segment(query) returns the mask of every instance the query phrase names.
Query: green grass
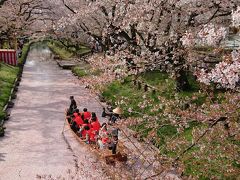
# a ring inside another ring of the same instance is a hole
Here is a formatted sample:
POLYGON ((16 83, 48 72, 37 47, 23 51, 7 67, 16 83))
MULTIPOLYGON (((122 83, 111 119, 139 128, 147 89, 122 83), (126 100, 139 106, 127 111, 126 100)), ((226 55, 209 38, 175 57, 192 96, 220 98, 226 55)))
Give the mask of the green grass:
POLYGON ((11 49, 11 48, 8 41, 4 41, 6 42, 3 42, 3 46, 2 49, 11 49))
POLYGON ((194 121, 188 123, 189 127, 184 129, 184 131, 182 135, 186 138, 185 139, 189 141, 190 143, 192 140, 192 132, 193 128, 198 126, 202 124, 201 123, 194 121))
MULTIPOLYGON (((210 136, 215 137, 210 140, 207 136, 202 139, 199 144, 189 151, 180 159, 184 162, 185 168, 184 175, 188 176, 192 176, 199 177, 199 179, 209 179, 209 177, 217 179, 236 179, 237 175, 240 171, 240 164, 238 156, 232 156, 231 150, 235 154, 239 152, 239 147, 234 146, 234 143, 231 142, 231 139, 225 139, 220 136, 224 133, 224 129, 220 126, 212 131, 212 135, 208 134, 210 136), (234 170, 232 173, 228 172, 230 168, 234 170), (201 145, 205 150, 200 150, 201 145)), ((195 124, 194 127, 198 127, 201 126, 207 128, 206 125, 202 126, 201 124, 195 124)))
MULTIPOLYGON (((153 128, 157 138, 153 140, 154 145, 160 149, 161 154, 169 158, 175 158, 194 141, 193 132, 197 129, 201 130, 202 133, 209 125, 198 122, 193 119, 188 122, 186 126, 180 131, 178 131, 177 126, 170 123, 169 117, 164 116, 163 113, 166 109, 170 109, 170 114, 180 106, 180 103, 192 104, 200 107, 202 105, 207 102, 207 95, 199 90, 199 86, 192 75, 188 75, 188 79, 191 87, 188 91, 180 92, 175 91, 176 84, 174 80, 170 78, 166 74, 159 71, 153 71, 142 74, 137 78, 142 81, 157 88, 155 95, 150 91, 144 92, 143 88, 139 89, 132 82, 133 77, 128 77, 122 81, 114 81, 102 90, 103 97, 111 104, 120 106, 124 111, 124 117, 143 117, 143 114, 150 116, 158 115, 158 119, 154 121, 152 120, 148 121, 147 118, 137 124, 129 126, 130 128, 137 132, 141 138, 152 138, 153 128), (139 106, 144 98, 153 105, 161 105, 155 112, 151 111, 152 107, 147 105, 142 110, 139 106), (183 142, 181 145, 177 146, 173 149, 175 142, 183 142), (128 112, 129 107, 130 108, 137 112, 128 112), (173 102, 172 104, 168 104, 169 101, 173 102)), ((189 150, 179 159, 184 166, 184 175, 195 177, 198 179, 211 179, 207 177, 214 177, 218 179, 236 179, 236 174, 235 174, 227 173, 228 166, 235 168, 235 173, 237 168, 239 168, 239 162, 229 157, 226 158, 221 155, 228 155, 223 149, 219 149, 219 146, 224 148, 224 144, 230 144, 239 146, 239 141, 232 139, 227 140, 217 139, 213 139, 219 136, 218 131, 223 129, 217 129, 211 143, 208 145, 208 139, 204 139, 199 143, 207 146, 206 151, 201 152, 201 154, 197 156, 196 154, 200 153, 200 147, 198 144, 189 150), (215 154, 216 159, 212 158, 215 154)), ((224 96, 220 92, 216 92, 215 97, 215 102, 220 102, 224 101, 224 96)))
POLYGON ((18 73, 19 69, 18 67, 14 67, 6 64, 0 63, 0 119, 2 119, 3 118, 5 113, 3 111, 4 106, 5 106, 8 101, 11 91, 12 88, 18 73))
POLYGON ((131 126, 130 128, 137 132, 140 132, 141 134, 141 138, 146 138, 148 134, 152 129, 153 128, 146 127, 147 123, 148 122, 141 122, 143 123, 136 125, 138 126, 131 126))
MULTIPOLYGON (((13 87, 14 82, 17 77, 20 67, 15 67, 2 63, 0 63, 0 124, 2 123, 1 121, 3 120, 6 114, 3 110, 4 107, 8 101, 9 98, 11 94, 11 90, 13 87)), ((32 44, 29 43, 25 44, 22 50, 22 55, 19 59, 18 57, 18 65, 21 66, 23 65, 26 58, 28 54, 29 49, 31 45, 32 44)))
POLYGON ((66 60, 72 57, 73 55, 74 54, 62 46, 59 42, 53 41, 54 42, 50 42, 49 41, 48 46, 54 54, 58 55, 61 59, 66 60))
POLYGON ((148 84, 157 88, 158 90, 159 95, 163 96, 167 98, 172 98, 174 94, 176 88, 176 84, 174 80, 168 77, 168 75, 159 71, 150 71, 145 73, 140 76, 140 80, 141 79, 148 84))
POLYGON ((82 63, 81 65, 78 65, 72 68, 72 72, 79 77, 90 76, 90 75, 94 76, 98 76, 103 72, 99 69, 92 69, 91 65, 86 63, 82 63))
MULTIPOLYGON (((102 94, 109 103, 119 105, 119 101, 124 103, 120 104, 121 107, 124 111, 124 116, 127 117, 131 116, 134 117, 141 117, 145 114, 152 116, 157 115, 159 118, 155 126, 159 126, 156 133, 160 141, 155 145, 162 149, 165 145, 167 140, 175 136, 181 136, 185 137, 188 141, 192 141, 192 131, 194 127, 198 125, 196 122, 191 122, 188 127, 184 131, 183 133, 179 135, 176 127, 170 124, 168 119, 162 116, 162 113, 167 106, 158 98, 159 96, 168 99, 175 101, 176 96, 181 99, 190 98, 198 92, 197 86, 193 82, 189 83, 192 84, 196 87, 191 88, 191 90, 187 92, 176 93, 175 89, 176 85, 175 81, 167 76, 168 75, 159 71, 153 71, 142 74, 138 79, 148 84, 157 88, 157 92, 154 94, 150 91, 144 92, 143 88, 138 90, 131 80, 133 79, 130 77, 126 78, 123 82, 117 81, 112 82, 110 85, 103 89, 102 94), (151 104, 156 105, 163 104, 156 111, 152 111, 152 106, 147 106, 143 109, 138 106, 142 103, 144 95, 151 104), (129 107, 135 111, 130 113, 128 111, 129 107), (163 126, 163 124, 167 124, 163 126)), ((129 127, 140 133, 142 137, 147 137, 149 132, 152 130, 151 125, 149 128, 148 121, 129 127)), ((202 104, 205 100, 205 95, 203 99, 199 93, 196 100, 191 103, 202 104)), ((173 107, 167 107, 171 109, 173 107)))
POLYGON ((160 138, 160 140, 158 144, 159 148, 160 147, 165 145, 167 140, 170 138, 171 138, 177 134, 178 132, 177 133, 177 128, 175 126, 171 125, 168 125, 164 126, 158 129, 157 132, 158 138, 160 138))
POLYGON ((143 95, 142 90, 137 90, 134 88, 133 87, 130 81, 130 78, 126 79, 125 79, 124 83, 122 83, 119 81, 115 81, 109 85, 106 89, 103 90, 102 94, 105 98, 109 102, 112 104, 115 104, 121 101, 122 100, 121 97, 125 97, 127 99, 123 100, 126 102, 121 106, 123 108, 125 117, 130 115, 127 111, 127 110, 129 107, 129 106, 136 111, 143 112, 148 111, 146 110, 142 110, 138 107, 138 103, 141 102, 142 98, 143 95))
POLYGON ((23 65, 23 64, 27 57, 31 44, 32 43, 28 43, 24 45, 22 49, 22 55, 19 59, 18 57, 18 65, 23 65))
MULTIPOLYGON (((156 105, 162 102, 157 98, 160 96, 167 99, 175 99, 177 95, 181 99, 190 98, 199 91, 194 86, 189 92, 184 92, 176 93, 175 88, 176 88, 176 84, 174 80, 168 77, 168 75, 159 71, 153 71, 142 74, 138 79, 148 84, 157 88, 155 95, 150 91, 144 92, 143 88, 137 90, 137 86, 133 85, 132 77, 127 77, 124 82, 116 81, 113 82, 108 86, 102 90, 102 94, 108 102, 112 104, 116 104, 122 100, 126 103, 119 105, 123 108, 125 116, 141 116, 141 114, 137 114, 131 113, 130 115, 127 111, 130 107, 136 111, 141 112, 145 114, 151 115, 155 115, 160 113, 164 110, 164 106, 158 110, 153 112, 151 111, 152 107, 148 107, 148 106, 143 109, 139 108, 139 103, 143 101, 143 96, 150 100, 152 104, 156 105)), ((197 94, 196 102, 192 102, 200 105, 204 102, 206 97, 201 94, 197 94)))
POLYGON ((78 49, 71 47, 73 48, 67 48, 60 42, 56 40, 47 40, 43 43, 46 43, 46 41, 49 48, 50 48, 52 52, 60 57, 60 59, 67 60, 71 58, 72 58, 77 55, 81 55, 87 53, 91 52, 90 51, 90 49, 84 46, 80 46, 80 50, 76 50, 78 49))
POLYGON ((89 75, 89 74, 85 68, 83 69, 82 67, 76 66, 72 68, 72 72, 78 76, 79 77, 81 77, 89 75))

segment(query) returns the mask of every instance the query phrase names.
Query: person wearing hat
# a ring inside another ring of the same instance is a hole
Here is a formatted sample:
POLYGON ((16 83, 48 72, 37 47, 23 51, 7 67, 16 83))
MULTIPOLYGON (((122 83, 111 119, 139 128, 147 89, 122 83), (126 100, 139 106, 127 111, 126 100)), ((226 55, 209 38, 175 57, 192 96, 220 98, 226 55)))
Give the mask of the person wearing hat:
POLYGON ((111 115, 109 119, 109 122, 107 123, 111 124, 116 122, 117 120, 118 119, 119 119, 121 114, 123 113, 120 107, 116 107, 118 108, 113 109, 113 113, 111 115))

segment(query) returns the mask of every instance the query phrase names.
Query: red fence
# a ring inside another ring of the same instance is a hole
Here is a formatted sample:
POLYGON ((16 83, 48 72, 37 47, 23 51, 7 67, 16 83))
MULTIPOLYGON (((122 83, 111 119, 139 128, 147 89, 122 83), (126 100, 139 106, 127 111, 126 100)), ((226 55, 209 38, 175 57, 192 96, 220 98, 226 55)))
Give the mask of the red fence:
POLYGON ((0 63, 2 60, 2 62, 15 66, 17 66, 17 54, 16 50, 0 49, 0 63))

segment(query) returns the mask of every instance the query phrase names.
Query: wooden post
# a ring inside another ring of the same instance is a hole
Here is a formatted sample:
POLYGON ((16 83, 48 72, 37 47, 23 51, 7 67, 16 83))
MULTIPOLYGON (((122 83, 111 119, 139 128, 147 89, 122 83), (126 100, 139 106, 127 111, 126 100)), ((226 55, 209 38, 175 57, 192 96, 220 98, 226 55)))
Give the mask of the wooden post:
POLYGON ((144 92, 147 92, 148 90, 148 85, 146 83, 144 86, 144 92))
POLYGON ((133 85, 137 86, 135 85, 137 85, 137 81, 135 80, 133 80, 133 85))
POLYGON ((156 94, 156 90, 154 88, 152 91, 153 96, 154 95, 156 94))
POLYGON ((138 81, 137 84, 138 82, 138 87, 137 87, 139 91, 141 88, 141 82, 138 81))

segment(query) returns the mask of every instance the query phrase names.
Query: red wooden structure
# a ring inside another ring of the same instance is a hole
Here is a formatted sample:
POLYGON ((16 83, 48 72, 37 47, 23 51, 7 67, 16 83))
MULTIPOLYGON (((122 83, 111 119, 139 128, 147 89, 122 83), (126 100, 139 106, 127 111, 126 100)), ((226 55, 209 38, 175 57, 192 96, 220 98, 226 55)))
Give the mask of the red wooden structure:
POLYGON ((2 62, 6 63, 10 65, 17 66, 17 54, 16 50, 10 49, 0 49, 0 62, 2 62))

